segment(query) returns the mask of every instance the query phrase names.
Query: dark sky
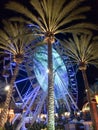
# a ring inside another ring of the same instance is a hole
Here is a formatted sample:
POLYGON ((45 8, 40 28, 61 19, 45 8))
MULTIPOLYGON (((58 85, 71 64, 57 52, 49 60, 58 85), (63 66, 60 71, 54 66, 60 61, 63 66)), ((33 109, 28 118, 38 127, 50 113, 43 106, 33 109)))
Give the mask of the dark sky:
POLYGON ((88 11, 89 17, 89 18, 92 22, 97 24, 98 22, 98 0, 87 0, 87 5, 90 5, 91 7, 91 12, 89 13, 88 11))
MULTIPOLYGON (((88 18, 88 22, 89 21, 93 23, 98 24, 98 0, 86 0, 88 1, 84 4, 89 5, 92 7, 91 11, 87 13, 88 18)), ((97 69, 94 67, 90 66, 87 71, 88 81, 89 79, 89 84, 93 84, 96 80, 97 78, 98 80, 98 69, 97 69)), ((10 0, 0 0, 0 21, 4 18, 8 18, 9 16, 13 16, 13 14, 10 10, 8 13, 8 11, 4 9, 4 4, 10 0)), ((82 82, 83 82, 81 76, 82 78, 80 71, 77 75, 79 90, 79 95, 82 95, 83 96, 84 90, 84 88, 82 82)), ((79 104, 80 108, 82 103, 80 102, 83 102, 83 97, 80 96, 79 97, 79 104)), ((19 1, 26 4, 27 3, 25 2, 29 0, 16 0, 17 1, 19 1)), ((15 0, 11 0, 14 1, 15 1, 15 0)))

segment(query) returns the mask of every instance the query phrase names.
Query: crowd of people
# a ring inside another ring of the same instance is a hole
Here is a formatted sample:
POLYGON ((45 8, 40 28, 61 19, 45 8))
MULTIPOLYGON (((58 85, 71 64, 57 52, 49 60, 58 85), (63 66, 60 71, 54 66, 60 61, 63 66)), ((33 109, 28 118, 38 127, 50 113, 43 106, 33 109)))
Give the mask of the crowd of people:
MULTIPOLYGON (((61 115, 57 116, 59 117, 55 116, 55 124, 56 130, 61 130, 59 129, 63 130, 66 128, 64 128, 66 124, 71 123, 73 122, 77 124, 77 122, 80 122, 82 125, 81 121, 85 120, 83 121, 90 121, 91 119, 90 118, 90 114, 88 113, 84 114, 86 115, 80 114, 82 115, 73 115, 73 114, 69 116, 71 117, 66 117, 63 115, 61 115)), ((37 119, 35 123, 32 125, 31 126, 30 122, 26 123, 25 124, 24 128, 21 128, 21 130, 24 130, 25 127, 25 130, 39 130, 47 128, 47 119, 45 117, 42 119, 37 119)), ((8 117, 6 122, 5 125, 5 130, 15 130, 20 121, 20 119, 15 120, 14 124, 12 124, 11 120, 10 122, 10 117, 8 117)))

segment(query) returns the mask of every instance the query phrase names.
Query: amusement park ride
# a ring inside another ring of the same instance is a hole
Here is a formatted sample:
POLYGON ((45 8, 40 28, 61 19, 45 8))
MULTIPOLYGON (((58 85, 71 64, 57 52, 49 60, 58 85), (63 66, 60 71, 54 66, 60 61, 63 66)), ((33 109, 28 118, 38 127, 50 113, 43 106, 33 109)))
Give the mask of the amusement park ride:
MULTIPOLYGON (((47 113, 47 87, 48 79, 47 81, 48 76, 47 76, 49 72, 46 70, 48 70, 47 65, 47 47, 48 46, 44 45, 40 47, 36 47, 35 49, 32 49, 32 43, 25 49, 26 53, 24 61, 19 67, 19 73, 14 84, 13 96, 12 97, 14 102, 17 107, 18 108, 22 110, 21 117, 21 127, 23 123, 25 118, 23 117, 28 117, 28 115, 32 115, 33 119, 32 117, 31 123, 33 124, 41 112, 46 113, 47 113)), ((76 73, 72 64, 70 60, 64 53, 64 49, 60 43, 56 42, 53 46, 53 61, 54 79, 54 83, 55 103, 55 112, 59 109, 59 105, 63 105, 66 111, 70 111, 69 112, 78 110, 77 104, 78 96, 78 91, 76 77, 76 73)), ((8 84, 9 80, 13 74, 14 69, 16 64, 12 61, 12 57, 9 53, 9 57, 4 57, 3 67, 4 71, 3 75, 5 78, 6 84, 8 84)), ((16 112, 14 117, 13 122, 14 123, 16 119, 20 116, 20 114, 16 112)))

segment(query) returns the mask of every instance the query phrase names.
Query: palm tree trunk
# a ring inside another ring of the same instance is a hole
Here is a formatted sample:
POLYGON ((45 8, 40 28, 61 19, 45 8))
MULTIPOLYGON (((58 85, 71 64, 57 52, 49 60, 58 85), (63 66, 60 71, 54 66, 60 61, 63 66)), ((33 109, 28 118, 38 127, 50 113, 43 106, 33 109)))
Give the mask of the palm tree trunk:
POLYGON ((96 126, 96 122, 94 116, 93 106, 92 105, 90 93, 88 80, 87 79, 86 70, 83 69, 82 71, 81 69, 82 73, 85 87, 87 91, 86 90, 87 94, 87 99, 89 103, 90 109, 90 113, 92 122, 95 129, 96 130, 98 130, 96 126))
POLYGON ((5 101, 3 109, 0 116, 0 128, 3 128, 5 123, 5 119, 7 119, 7 114, 9 106, 11 99, 13 88, 15 79, 16 79, 18 72, 18 64, 15 68, 14 73, 11 80, 10 84, 10 88, 7 94, 6 101, 5 101))
POLYGON ((53 73, 53 65, 52 50, 52 45, 50 41, 48 39, 48 67, 49 71, 48 76, 48 130, 55 130, 55 126, 54 111, 54 88, 53 73))

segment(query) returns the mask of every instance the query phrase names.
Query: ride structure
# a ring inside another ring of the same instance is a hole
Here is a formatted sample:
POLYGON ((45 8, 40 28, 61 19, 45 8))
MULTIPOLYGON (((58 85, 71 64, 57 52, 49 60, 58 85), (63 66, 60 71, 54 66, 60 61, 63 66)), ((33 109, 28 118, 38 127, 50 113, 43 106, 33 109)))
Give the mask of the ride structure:
MULTIPOLYGON (((21 122, 20 120, 21 126, 22 126, 24 122, 25 118, 30 116, 30 122, 33 124, 36 120, 40 113, 47 113, 47 100, 48 74, 49 72, 47 66, 47 46, 45 45, 37 47, 33 49, 32 48, 32 44, 34 44, 35 43, 30 43, 30 45, 25 48, 25 58, 22 64, 19 65, 19 75, 18 73, 15 83, 14 81, 13 100, 16 106, 16 107, 22 110, 22 112, 20 113, 16 111, 15 116, 13 123, 14 123, 17 118, 21 115, 21 122)), ((64 51, 65 51, 61 44, 59 42, 55 42, 53 46, 53 67, 54 83, 55 103, 55 114, 60 107, 60 105, 67 111, 71 112, 72 110, 74 111, 78 110, 77 104, 78 98, 78 89, 77 85, 76 74, 72 63, 70 59, 65 55, 64 51)), ((3 75, 5 78, 6 84, 8 84, 9 80, 13 75, 14 67, 15 69, 15 64, 12 60, 13 58, 11 54, 8 54, 4 59, 3 65, 4 69, 4 71, 3 75)))

